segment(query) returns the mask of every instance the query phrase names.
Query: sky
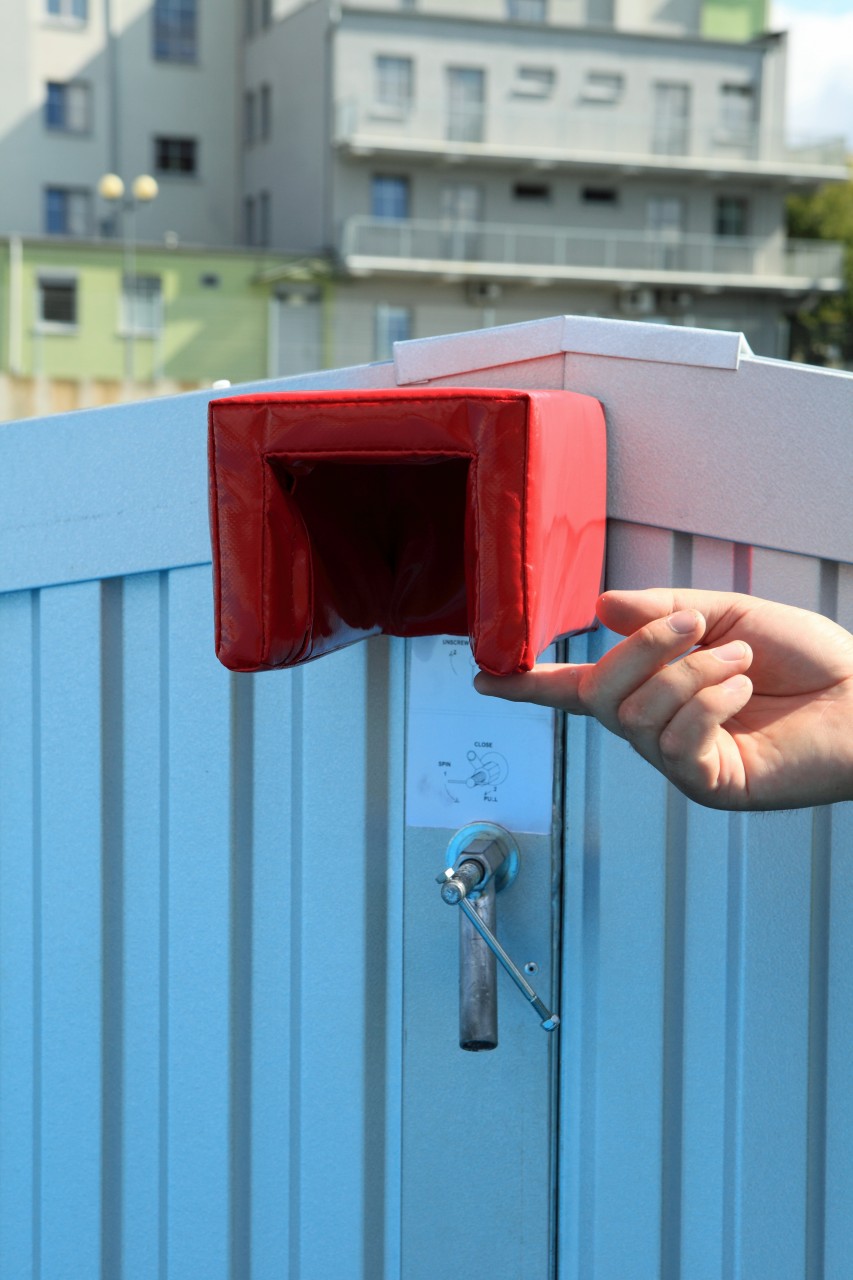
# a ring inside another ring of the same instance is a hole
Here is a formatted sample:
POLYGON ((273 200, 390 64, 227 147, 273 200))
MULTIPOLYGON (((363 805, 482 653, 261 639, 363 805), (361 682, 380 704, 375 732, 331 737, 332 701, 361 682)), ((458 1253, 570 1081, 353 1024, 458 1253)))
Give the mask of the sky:
POLYGON ((830 136, 844 134, 849 150, 853 152, 853 0, 771 0, 769 26, 774 30, 788 29, 788 132, 793 139, 802 134, 830 136))

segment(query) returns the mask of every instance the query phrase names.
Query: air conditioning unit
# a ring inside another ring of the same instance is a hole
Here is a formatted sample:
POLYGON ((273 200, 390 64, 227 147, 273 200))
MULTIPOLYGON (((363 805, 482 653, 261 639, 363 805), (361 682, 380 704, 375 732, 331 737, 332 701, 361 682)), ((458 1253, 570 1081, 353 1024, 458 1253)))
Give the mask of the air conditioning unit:
POLYGON ((467 288, 467 300, 472 305, 488 305, 496 303, 502 297, 503 289, 501 285, 495 282, 479 281, 472 281, 467 288))
POLYGON ((631 316, 648 315, 656 310, 656 301, 654 291, 649 288, 637 288, 622 291, 618 296, 618 307, 623 314, 631 316))

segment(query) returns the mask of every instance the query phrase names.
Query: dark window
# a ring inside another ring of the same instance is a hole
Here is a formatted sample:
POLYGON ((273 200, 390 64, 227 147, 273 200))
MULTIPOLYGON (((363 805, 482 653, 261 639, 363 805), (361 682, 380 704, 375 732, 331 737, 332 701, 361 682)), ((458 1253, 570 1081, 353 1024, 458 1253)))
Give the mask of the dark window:
POLYGON ((48 128, 64 129, 65 125, 65 84, 50 82, 47 86, 45 109, 45 121, 48 128))
POLYGON ((51 16, 81 21, 85 21, 87 17, 87 0, 46 0, 46 13, 51 16))
POLYGON ((182 62, 194 62, 197 58, 197 23, 196 0, 155 0, 153 12, 153 55, 156 60, 182 62))
POLYGON ((155 168, 159 173, 193 174, 197 172, 197 159, 198 145, 195 139, 184 138, 156 137, 155 142, 155 168))
POLYGON ((272 24, 273 12, 272 0, 261 0, 261 27, 266 28, 272 24))
POLYGON ((258 197, 257 213, 258 217, 257 242, 259 246, 268 247, 271 242, 271 197, 269 192, 261 192, 258 197))
POLYGON ((91 197, 87 190, 52 186, 45 189, 45 229, 48 234, 86 236, 91 232, 91 197))
POLYGON ((46 89, 45 108, 45 124, 48 129, 72 133, 81 133, 88 132, 90 128, 89 99, 90 89, 88 83, 80 81, 66 83, 56 82, 48 82, 46 89))
POLYGON ((742 237, 748 235, 748 215, 749 211, 748 200, 742 197, 728 196, 722 196, 717 198, 715 209, 715 232, 717 236, 731 236, 742 237))
POLYGON ((549 201, 551 197, 551 189, 549 185, 536 183, 516 183, 513 188, 513 195, 516 199, 528 201, 549 201))
POLYGON ((253 197, 247 197, 244 201, 244 243, 251 246, 255 244, 256 230, 256 203, 253 197))
POLYGON ((588 187, 583 189, 582 194, 582 201, 586 203, 614 205, 618 203, 618 194, 616 190, 611 188, 588 187))
POLYGON ((247 145, 252 145, 256 139, 257 130, 256 113, 256 97, 253 91, 247 91, 244 96, 244 140, 247 145))
POLYGON ((409 217, 410 195, 409 181, 407 177, 390 175, 373 175, 371 182, 371 215, 377 218, 404 219, 409 217))
POLYGON ((41 277, 38 282, 39 321, 44 324, 72 327, 77 324, 77 281, 72 279, 41 277))
POLYGON ((259 97, 259 128, 261 140, 267 140, 271 137, 272 129, 272 88, 270 84, 264 84, 260 86, 259 97))

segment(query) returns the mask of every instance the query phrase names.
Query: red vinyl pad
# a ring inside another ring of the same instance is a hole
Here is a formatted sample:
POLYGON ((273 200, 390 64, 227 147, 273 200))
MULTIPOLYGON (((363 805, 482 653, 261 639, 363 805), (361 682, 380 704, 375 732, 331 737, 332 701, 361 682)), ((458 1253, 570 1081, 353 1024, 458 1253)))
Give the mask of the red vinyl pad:
POLYGON ((554 637, 590 627, 602 576, 606 496, 604 415, 597 400, 567 391, 421 388, 409 389, 281 393, 217 399, 209 407, 210 497, 217 657, 232 670, 251 671, 296 665, 378 633, 402 636, 469 633, 477 665, 497 675, 529 670, 554 637))

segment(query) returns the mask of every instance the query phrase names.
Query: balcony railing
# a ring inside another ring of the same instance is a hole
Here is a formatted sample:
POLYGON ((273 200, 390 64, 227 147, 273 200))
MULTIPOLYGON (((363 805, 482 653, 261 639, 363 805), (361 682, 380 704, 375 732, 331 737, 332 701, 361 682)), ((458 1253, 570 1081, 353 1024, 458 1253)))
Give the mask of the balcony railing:
POLYGON ((822 282, 829 288, 841 279, 843 246, 830 242, 800 241, 777 242, 758 239, 655 232, 607 232, 522 225, 381 219, 358 216, 346 220, 342 240, 342 255, 348 266, 358 265, 354 260, 371 260, 372 265, 413 271, 448 270, 463 264, 488 266, 489 274, 523 275, 519 268, 527 268, 530 273, 602 280, 625 273, 671 276, 750 277, 758 282, 822 282))
POLYGON ((756 125, 727 125, 719 120, 685 119, 646 117, 606 104, 566 112, 541 99, 519 99, 510 110, 472 103, 450 106, 428 102, 396 107, 352 99, 338 104, 336 134, 339 144, 357 148, 420 152, 461 150, 467 154, 496 155, 503 151, 533 159, 543 156, 557 160, 587 159, 596 163, 606 160, 669 166, 689 162, 736 168, 757 163, 780 167, 845 166, 845 142, 839 137, 790 143, 781 135, 762 134, 756 125))

